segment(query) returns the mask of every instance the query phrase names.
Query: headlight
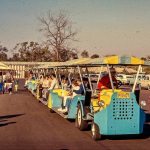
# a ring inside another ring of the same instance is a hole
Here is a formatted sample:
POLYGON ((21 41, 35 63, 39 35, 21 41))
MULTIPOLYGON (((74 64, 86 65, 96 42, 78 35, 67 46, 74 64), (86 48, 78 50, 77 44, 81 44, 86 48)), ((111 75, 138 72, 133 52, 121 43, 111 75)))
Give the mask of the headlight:
POLYGON ((146 101, 141 101, 141 106, 146 106, 146 101))
POLYGON ((103 100, 102 100, 98 101, 99 108, 100 107, 104 107, 105 103, 103 100))

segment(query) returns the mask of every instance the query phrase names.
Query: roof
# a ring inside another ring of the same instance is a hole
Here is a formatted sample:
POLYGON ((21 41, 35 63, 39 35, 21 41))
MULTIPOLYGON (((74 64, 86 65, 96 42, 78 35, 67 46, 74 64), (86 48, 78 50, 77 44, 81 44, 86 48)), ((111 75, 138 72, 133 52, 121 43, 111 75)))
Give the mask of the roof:
POLYGON ((0 62, 0 70, 13 70, 10 68, 6 65, 0 62))
MULTIPOLYGON (((40 65, 37 67, 33 67, 36 69, 41 69, 45 68, 45 69, 57 67, 75 67, 79 66, 83 67, 87 66, 90 67, 94 67, 102 65, 108 65, 106 64, 112 65, 129 66, 127 65, 131 66, 135 66, 140 65, 150 66, 150 63, 140 59, 136 57, 122 56, 108 56, 110 57, 96 58, 95 59, 89 58, 84 58, 74 59, 69 61, 63 62, 49 62, 48 64, 48 62, 44 65, 40 65)), ((120 70, 119 72, 121 72, 120 70)))
POLYGON ((110 65, 143 65, 150 66, 150 63, 135 57, 123 56, 112 56, 108 57, 100 58, 93 59, 89 59, 82 62, 80 62, 76 64, 73 65, 77 65, 82 66, 84 65, 91 66, 93 65, 94 66, 105 65, 109 64, 110 65))

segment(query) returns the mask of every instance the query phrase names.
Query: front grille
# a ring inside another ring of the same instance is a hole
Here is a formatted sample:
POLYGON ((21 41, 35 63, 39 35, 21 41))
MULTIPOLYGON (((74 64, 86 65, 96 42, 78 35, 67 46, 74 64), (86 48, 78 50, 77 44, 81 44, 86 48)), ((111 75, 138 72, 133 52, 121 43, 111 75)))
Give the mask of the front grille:
POLYGON ((112 113, 114 120, 131 120, 134 114, 134 100, 132 99, 122 99, 114 98, 112 104, 113 102, 113 108, 112 106, 113 111, 112 109, 113 115, 112 113))

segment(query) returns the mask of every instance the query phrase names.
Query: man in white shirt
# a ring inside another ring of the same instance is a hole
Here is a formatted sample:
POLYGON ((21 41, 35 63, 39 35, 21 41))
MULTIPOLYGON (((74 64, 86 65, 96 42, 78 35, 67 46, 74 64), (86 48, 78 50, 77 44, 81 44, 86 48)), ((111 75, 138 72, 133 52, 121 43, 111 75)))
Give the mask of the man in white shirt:
POLYGON ((56 80, 56 75, 54 74, 51 75, 52 81, 50 87, 48 90, 50 90, 57 89, 59 86, 57 78, 56 80))

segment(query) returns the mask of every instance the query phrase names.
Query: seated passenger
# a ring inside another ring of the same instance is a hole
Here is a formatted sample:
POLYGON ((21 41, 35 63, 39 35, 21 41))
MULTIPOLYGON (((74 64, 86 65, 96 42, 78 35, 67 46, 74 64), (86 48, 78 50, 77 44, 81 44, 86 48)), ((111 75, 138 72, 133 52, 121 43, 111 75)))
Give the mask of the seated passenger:
POLYGON ((48 76, 45 76, 43 80, 42 88, 43 88, 42 92, 43 96, 42 95, 43 99, 44 100, 45 100, 46 102, 47 98, 48 89, 50 85, 50 84, 48 76))
MULTIPOLYGON (((111 89, 112 87, 111 86, 110 77, 109 79, 109 74, 107 74, 101 78, 98 84, 98 88, 99 90, 106 89, 111 89)), ((114 83, 117 89, 118 87, 117 81, 115 76, 116 74, 116 72, 114 68, 110 68, 110 72, 112 77, 113 85, 114 83)))
POLYGON ((39 98, 42 98, 42 94, 43 86, 42 87, 43 84, 43 79, 44 81, 43 76, 44 75, 40 75, 39 80, 39 98))
POLYGON ((56 80, 56 76, 57 75, 53 74, 51 76, 52 82, 51 80, 51 84, 48 90, 51 90, 59 88, 59 84, 57 78, 56 80))
POLYGON ((3 92, 3 86, 4 84, 2 78, 0 78, 0 92, 3 92))
POLYGON ((66 91, 70 90, 69 81, 68 83, 68 78, 66 77, 65 76, 62 80, 62 84, 61 82, 63 93, 62 91, 62 96, 65 96, 65 91, 66 91))
POLYGON ((67 113, 72 99, 77 95, 83 95, 84 93, 84 88, 82 83, 81 80, 75 81, 77 80, 72 80, 72 93, 69 95, 64 97, 63 104, 63 106, 66 108, 62 110, 63 113, 67 113))
POLYGON ((12 94, 12 83, 11 79, 8 79, 7 83, 7 87, 9 94, 12 94))
POLYGON ((83 85, 80 79, 78 79, 77 82, 78 86, 79 84, 79 89, 78 90, 74 90, 75 93, 78 94, 84 95, 84 90, 85 86, 83 82, 83 85))
POLYGON ((87 90, 91 89, 90 86, 89 81, 87 77, 83 77, 82 81, 83 79, 83 85, 84 83, 85 90, 87 90))
MULTIPOLYGON (((100 91, 104 89, 112 89, 111 82, 110 81, 109 74, 107 74, 103 76, 100 80, 98 84, 98 90, 100 90, 100 91)), ((113 85, 117 86, 115 87, 118 88, 117 80, 115 76, 116 74, 116 72, 114 68, 110 68, 110 72, 112 77, 113 85)), ((100 92, 98 95, 98 100, 100 100, 100 92)))

